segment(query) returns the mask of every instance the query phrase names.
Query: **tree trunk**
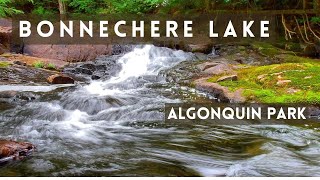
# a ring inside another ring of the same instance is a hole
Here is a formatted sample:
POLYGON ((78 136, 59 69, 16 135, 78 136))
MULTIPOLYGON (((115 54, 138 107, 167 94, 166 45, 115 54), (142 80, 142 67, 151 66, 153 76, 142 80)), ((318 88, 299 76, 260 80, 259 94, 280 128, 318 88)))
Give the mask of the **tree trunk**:
POLYGON ((208 12, 210 11, 211 7, 211 0, 205 0, 205 11, 208 12))
POLYGON ((59 6, 59 11, 61 15, 65 15, 67 11, 66 6, 66 0, 58 0, 59 6))
POLYGON ((307 0, 303 0, 303 9, 304 11, 307 7, 307 0))
POLYGON ((320 11, 320 0, 313 0, 313 9, 317 11, 320 11))

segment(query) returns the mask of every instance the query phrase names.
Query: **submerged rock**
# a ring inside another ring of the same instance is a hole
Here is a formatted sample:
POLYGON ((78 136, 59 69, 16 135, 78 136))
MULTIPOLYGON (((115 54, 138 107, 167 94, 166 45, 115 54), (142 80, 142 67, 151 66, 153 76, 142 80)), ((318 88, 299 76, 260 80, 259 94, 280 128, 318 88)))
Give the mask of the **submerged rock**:
POLYGON ((34 152, 36 148, 33 144, 26 142, 20 142, 4 140, 0 140, 0 163, 4 163, 13 160, 19 160, 23 159, 28 156, 29 156, 34 152))
POLYGON ((65 75, 61 75, 57 74, 55 75, 49 76, 47 80, 48 80, 49 83, 54 84, 74 84, 74 79, 65 75))

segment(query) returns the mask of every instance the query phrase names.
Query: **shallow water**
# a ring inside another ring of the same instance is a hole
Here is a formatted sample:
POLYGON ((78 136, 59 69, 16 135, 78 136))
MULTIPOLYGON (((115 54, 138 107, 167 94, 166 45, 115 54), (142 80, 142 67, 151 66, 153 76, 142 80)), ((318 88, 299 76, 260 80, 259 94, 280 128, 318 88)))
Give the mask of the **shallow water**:
POLYGON ((213 126, 206 124, 167 125, 163 120, 163 109, 164 103, 191 102, 209 102, 216 103, 213 98, 205 94, 186 87, 182 87, 166 82, 164 77, 159 75, 159 71, 172 67, 180 62, 194 59, 193 55, 189 53, 151 46, 144 46, 124 55, 117 61, 123 66, 118 75, 108 80, 94 81, 87 85, 80 85, 76 87, 52 91, 41 94, 41 98, 22 106, 17 107, 1 112, 0 123, 0 138, 10 139, 27 140, 37 145, 38 149, 34 156, 23 161, 8 164, 0 168, 0 176, 320 176, 320 133, 318 128, 314 126, 293 126, 289 125, 269 126, 213 126))

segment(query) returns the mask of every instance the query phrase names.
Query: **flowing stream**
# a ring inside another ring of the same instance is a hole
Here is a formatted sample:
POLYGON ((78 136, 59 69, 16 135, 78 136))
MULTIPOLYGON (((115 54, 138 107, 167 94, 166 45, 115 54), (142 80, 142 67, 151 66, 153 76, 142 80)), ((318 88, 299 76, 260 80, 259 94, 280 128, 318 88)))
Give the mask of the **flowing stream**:
MULTIPOLYGON (((318 128, 309 126, 300 127, 287 125, 271 126, 215 126, 195 124, 191 125, 170 125, 165 123, 163 119, 163 107, 165 103, 190 102, 209 102, 216 103, 212 97, 191 88, 182 87, 167 82, 161 71, 172 67, 183 61, 194 61, 194 54, 148 45, 143 47, 138 47, 128 53, 121 55, 116 61, 123 67, 116 75, 107 80, 96 80, 87 85, 78 85, 74 87, 62 88, 29 88, 29 90, 39 93, 40 98, 27 104, 0 112, 0 138, 29 141, 38 146, 38 150, 32 157, 22 161, 8 164, 0 168, 0 176, 320 176, 320 133, 318 128)), ((6 85, 6 89, 15 88, 6 85)), ((16 90, 22 90, 20 85, 16 90)))

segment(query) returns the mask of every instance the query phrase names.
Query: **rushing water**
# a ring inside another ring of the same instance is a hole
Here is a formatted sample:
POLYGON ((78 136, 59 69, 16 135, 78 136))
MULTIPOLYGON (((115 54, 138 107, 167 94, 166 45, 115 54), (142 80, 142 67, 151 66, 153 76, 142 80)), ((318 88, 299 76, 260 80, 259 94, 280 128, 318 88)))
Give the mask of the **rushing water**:
POLYGON ((320 153, 319 130, 315 127, 299 127, 286 125, 278 126, 234 126, 184 125, 175 126, 164 123, 162 110, 165 103, 172 103, 190 101, 210 102, 215 103, 211 98, 195 90, 167 83, 164 77, 159 75, 159 71, 172 67, 180 62, 194 59, 194 54, 146 45, 120 57, 117 62, 121 64, 122 69, 116 76, 104 81, 94 81, 87 85, 80 85, 63 89, 47 88, 36 90, 32 87, 29 91, 40 91, 41 98, 22 106, 17 107, 1 112, 0 125, 0 138, 27 140, 37 145, 38 149, 34 156, 21 162, 8 164, 0 168, 0 176, 320 176, 320 153))

